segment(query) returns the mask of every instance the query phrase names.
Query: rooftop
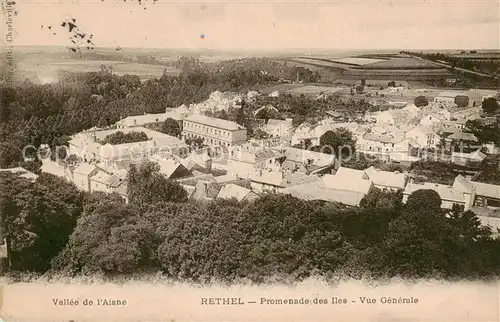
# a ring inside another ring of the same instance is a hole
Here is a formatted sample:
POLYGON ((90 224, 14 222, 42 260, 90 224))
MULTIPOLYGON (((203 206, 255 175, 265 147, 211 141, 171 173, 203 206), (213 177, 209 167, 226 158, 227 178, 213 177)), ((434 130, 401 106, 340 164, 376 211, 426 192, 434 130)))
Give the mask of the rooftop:
POLYGON ((235 198, 239 201, 242 201, 248 194, 253 192, 251 190, 240 186, 235 184, 228 184, 224 186, 223 186, 219 192, 219 193, 216 198, 222 198, 226 199, 235 198))
POLYGON ((454 133, 447 137, 447 139, 453 140, 472 141, 478 141, 477 137, 474 134, 470 133, 466 133, 462 132, 460 133, 454 133))
POLYGON ((230 131, 241 130, 245 129, 245 128, 234 122, 217 118, 210 117, 199 115, 191 115, 187 117, 183 120, 206 125, 211 127, 215 127, 230 131))
POLYGON ((0 172, 10 172, 14 174, 16 174, 20 177, 32 180, 36 180, 38 177, 39 176, 21 167, 16 167, 14 168, 0 169, 0 172))
POLYGON ((323 167, 335 164, 336 163, 336 159, 334 155, 327 154, 296 148, 291 147, 286 149, 284 155, 287 161, 292 161, 298 163, 308 163, 309 160, 311 160, 311 164, 319 167, 323 167))
POLYGON ((440 196, 442 200, 452 201, 460 203, 465 203, 464 195, 460 190, 451 186, 441 184, 433 183, 413 183, 409 182, 404 190, 404 194, 410 194, 418 190, 424 189, 428 189, 436 191, 440 196))
POLYGON ((406 175, 403 173, 399 173, 384 171, 377 169, 372 166, 364 171, 367 175, 370 180, 376 185, 387 187, 400 189, 404 190, 406 181, 406 175))
POLYGON ((282 193, 291 195, 297 198, 305 200, 319 200, 342 203, 351 206, 358 206, 363 198, 366 194, 362 192, 331 188, 327 187, 323 181, 320 180, 312 182, 294 186, 284 189, 282 193))

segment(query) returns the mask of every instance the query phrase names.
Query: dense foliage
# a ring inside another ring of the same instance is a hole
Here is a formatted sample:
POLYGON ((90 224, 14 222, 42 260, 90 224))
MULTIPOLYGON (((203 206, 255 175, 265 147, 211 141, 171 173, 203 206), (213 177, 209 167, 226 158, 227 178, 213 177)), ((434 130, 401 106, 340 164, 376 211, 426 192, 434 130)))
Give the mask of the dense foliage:
POLYGON ((500 111, 500 105, 497 100, 497 99, 493 97, 490 97, 483 100, 482 104, 482 108, 485 113, 487 113, 492 114, 500 111))
POLYGON ((320 138, 320 146, 324 153, 335 154, 337 158, 352 158, 355 152, 356 140, 353 136, 352 132, 345 128, 339 128, 334 130, 330 130, 324 133, 320 138))
POLYGON ((149 140, 148 136, 143 132, 134 132, 124 133, 120 131, 116 132, 106 136, 101 142, 101 144, 105 145, 106 144, 116 145, 130 143, 145 141, 149 140))
POLYGON ((162 131, 161 132, 175 137, 179 137, 181 134, 181 128, 178 122, 172 118, 168 118, 162 123, 160 131, 162 131))
MULTIPOLYGON (((401 204, 401 193, 375 189, 362 200, 360 207, 349 208, 340 204, 300 200, 287 195, 271 194, 264 195, 252 203, 229 200, 198 202, 179 199, 169 192, 138 205, 135 201, 125 205, 119 195, 99 193, 84 194, 77 191, 74 186, 50 175, 42 175, 35 183, 9 174, 0 174, 1 185, 5 189, 0 190, 0 210, 11 246, 12 269, 16 271, 28 271, 75 275, 86 274, 112 276, 124 274, 161 272, 170 278, 198 282, 220 281, 229 282, 241 279, 263 282, 278 278, 299 280, 317 274, 330 278, 336 276, 408 277, 483 278, 500 273, 500 242, 491 238, 491 231, 481 225, 475 214, 457 208, 450 211, 440 209, 440 198, 432 190, 419 190, 411 195, 406 205, 401 204)), ((148 178, 137 191, 146 199, 147 189, 158 180, 148 178)), ((150 166, 141 171, 151 171, 150 166)))
POLYGON ((428 99, 424 96, 422 95, 415 97, 414 102, 415 106, 420 107, 427 106, 429 104, 428 99))
POLYGON ((160 168, 157 163, 147 162, 139 165, 138 169, 135 165, 131 165, 128 175, 128 196, 131 203, 140 206, 152 204, 159 202, 185 202, 187 199, 187 193, 178 183, 165 178, 160 172, 160 168))
POLYGON ((500 128, 498 122, 494 122, 490 124, 483 124, 480 120, 476 119, 477 120, 468 120, 465 125, 464 132, 472 133, 477 137, 480 143, 494 143, 495 145, 500 147, 500 128))

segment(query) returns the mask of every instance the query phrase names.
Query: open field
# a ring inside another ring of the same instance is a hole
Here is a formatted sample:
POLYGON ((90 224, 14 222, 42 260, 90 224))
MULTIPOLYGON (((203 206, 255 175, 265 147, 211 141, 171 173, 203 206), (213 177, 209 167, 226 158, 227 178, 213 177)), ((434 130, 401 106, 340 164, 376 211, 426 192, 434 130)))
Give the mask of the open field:
POLYGON ((312 85, 304 85, 304 86, 293 88, 289 90, 288 89, 288 93, 294 94, 317 95, 322 94, 320 93, 331 94, 340 91, 345 88, 341 87, 322 86, 312 85))
POLYGON ((81 60, 69 59, 28 59, 16 62, 15 81, 22 81, 28 79, 36 83, 56 82, 64 73, 79 73, 84 72, 99 71, 101 65, 111 66, 114 73, 118 75, 132 74, 137 75, 143 80, 154 78, 160 78, 163 74, 163 69, 167 68, 167 75, 174 76, 178 75, 180 71, 172 67, 166 67, 159 65, 153 65, 114 61, 81 60))
POLYGON ((348 58, 335 59, 331 59, 331 61, 341 63, 349 64, 358 66, 363 65, 371 64, 381 62, 386 60, 384 59, 362 58, 358 57, 357 57, 346 57, 348 58))
POLYGON ((393 58, 389 60, 382 60, 374 63, 368 64, 363 65, 358 67, 352 67, 355 69, 416 69, 438 69, 442 67, 427 61, 415 58, 409 57, 402 57, 400 58, 393 58))

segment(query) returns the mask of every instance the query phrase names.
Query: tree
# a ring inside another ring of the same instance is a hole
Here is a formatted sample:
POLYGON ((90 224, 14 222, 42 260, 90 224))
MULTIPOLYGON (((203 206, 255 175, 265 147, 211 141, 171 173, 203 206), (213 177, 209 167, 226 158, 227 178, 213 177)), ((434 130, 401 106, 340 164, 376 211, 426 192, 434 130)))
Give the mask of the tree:
POLYGON ((0 172, 0 212, 2 221, 6 234, 9 256, 12 269, 25 271, 44 272, 50 267, 50 262, 63 248, 67 242, 82 211, 83 194, 72 184, 67 183, 64 179, 48 174, 41 174, 35 183, 28 180, 9 173, 0 172))
POLYGON ((334 130, 330 130, 324 133, 320 138, 320 146, 324 153, 335 154, 338 158, 343 157, 351 157, 355 151, 356 141, 351 132, 345 128, 339 128, 334 130))
POLYGON ((229 118, 225 109, 222 109, 219 114, 218 118, 225 120, 228 120, 229 118))
POLYGON ((198 137, 194 138, 186 138, 185 140, 186 144, 192 147, 197 148, 201 148, 203 146, 203 142, 204 142, 202 138, 198 137))
POLYGON ((360 202, 360 207, 368 209, 389 209, 400 210, 402 206, 402 191, 394 191, 385 189, 381 190, 382 189, 375 188, 368 193, 360 202))
POLYGON ((493 114, 499 111, 500 109, 500 105, 496 98, 492 97, 490 97, 483 100, 482 104, 482 108, 484 112, 489 114, 493 114))
POLYGON ((414 192, 409 196, 403 214, 391 222, 384 244, 386 260, 391 273, 403 277, 419 277, 438 276, 438 274, 449 274, 456 256, 456 234, 452 226, 448 223, 444 212, 441 208, 441 197, 433 190, 422 189, 414 192))
POLYGON ((105 145, 106 144, 116 145, 130 143, 145 141, 149 140, 148 136, 143 132, 132 132, 126 133, 119 131, 112 134, 108 135, 102 140, 101 144, 105 145))
POLYGON ((130 205, 123 204, 120 196, 98 192, 90 194, 86 200, 85 209, 78 223, 65 248, 52 262, 52 272, 73 275, 80 273, 103 273, 108 275, 137 273, 144 269, 154 266, 154 251, 157 246, 152 238, 153 222, 149 225, 140 220, 137 209, 130 205))
POLYGON ((166 178, 159 172, 160 168, 158 164, 153 162, 147 162, 140 165, 138 170, 135 165, 131 165, 128 175, 128 195, 130 203, 142 206, 150 205, 155 203, 171 201, 172 202, 185 202, 187 199, 187 193, 179 183, 170 180, 166 178))
POLYGON ((246 117, 243 105, 242 105, 238 111, 236 115, 236 123, 242 126, 244 126, 244 125, 247 121, 246 122, 246 117))
POLYGON ((167 118, 162 124, 161 128, 161 132, 175 137, 179 137, 181 134, 181 129, 179 123, 175 120, 171 118, 167 118))
POLYGON ((414 102, 415 106, 420 107, 427 106, 429 104, 428 99, 424 96, 422 95, 415 97, 414 102))

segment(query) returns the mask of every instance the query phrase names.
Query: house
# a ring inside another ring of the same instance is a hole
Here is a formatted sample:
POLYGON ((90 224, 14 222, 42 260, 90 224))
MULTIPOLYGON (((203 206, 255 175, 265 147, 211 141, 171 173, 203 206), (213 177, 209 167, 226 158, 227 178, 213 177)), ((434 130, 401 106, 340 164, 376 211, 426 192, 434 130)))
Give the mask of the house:
POLYGON ((84 191, 91 192, 92 191, 91 187, 91 183, 90 179, 99 172, 106 173, 106 172, 98 167, 94 164, 82 163, 76 167, 73 171, 73 182, 77 187, 79 189, 84 191))
POLYGON ((279 110, 272 105, 270 103, 259 108, 252 113, 255 118, 258 114, 260 112, 264 110, 268 110, 266 111, 271 112, 279 113, 279 110))
POLYGON ((411 117, 412 118, 417 118, 422 113, 421 109, 414 104, 410 104, 401 109, 411 117))
POLYGON ((232 151, 227 163, 227 169, 228 173, 234 174, 238 177, 243 178, 249 178, 251 173, 253 173, 259 169, 273 169, 278 170, 279 165, 276 165, 276 159, 277 155, 273 150, 269 149, 259 149, 258 151, 252 152, 247 151, 243 150, 234 150, 232 151))
POLYGON ((217 198, 225 199, 229 199, 234 198, 238 200, 240 202, 245 200, 250 201, 254 200, 258 198, 257 194, 251 190, 240 186, 235 184, 226 184, 226 185, 222 187, 217 196, 217 198))
POLYGON ((49 159, 43 159, 42 161, 42 165, 40 169, 41 173, 48 173, 61 177, 65 178, 68 181, 72 181, 73 177, 72 170, 70 167, 65 164, 60 162, 56 162, 49 159))
POLYGON ((385 159, 389 160, 389 153, 393 151, 397 143, 403 141, 399 138, 398 138, 385 134, 381 134, 367 133, 357 141, 356 150, 363 153, 373 155, 377 155, 385 159))
POLYGON ((418 143, 408 138, 403 138, 385 134, 379 134, 367 133, 357 141, 356 150, 364 154, 370 155, 384 161, 393 161, 401 163, 405 163, 417 161, 419 158, 416 157, 416 151, 421 148, 418 143))
POLYGON ((262 170, 258 170, 251 174, 249 178, 251 183, 251 187, 254 192, 260 193, 268 191, 273 192, 279 192, 288 187, 289 187, 319 180, 319 177, 315 175, 308 175, 304 173, 287 171, 276 171, 262 170))
POLYGON ((180 162, 172 159, 157 158, 155 159, 151 159, 157 162, 160 168, 159 174, 160 173, 169 179, 177 179, 192 176, 191 172, 180 162))
POLYGON ((190 196, 191 199, 203 201, 208 200, 213 200, 217 198, 220 189, 216 184, 209 181, 202 180, 198 180, 194 189, 194 190, 190 196))
POLYGON ((486 154, 482 153, 480 150, 476 150, 476 151, 468 153, 458 152, 452 151, 451 162, 454 164, 462 166, 470 167, 479 168, 486 157, 486 154))
POLYGON ((232 121, 199 115, 190 115, 184 119, 183 123, 182 136, 183 140, 194 138, 201 138, 207 146, 223 146, 228 147, 244 143, 247 139, 247 129, 232 121))
POLYGON ((0 172, 9 172, 15 174, 19 177, 23 178, 33 181, 35 181, 38 177, 39 176, 27 170, 22 167, 16 167, 14 168, 0 169, 0 172))
POLYGON ((433 129, 434 131, 438 131, 442 129, 443 125, 443 121, 438 115, 434 114, 428 114, 422 118, 418 124, 421 127, 433 129))
POLYGON ((407 178, 406 174, 402 173, 394 172, 384 171, 377 169, 372 166, 372 167, 364 170, 364 172, 367 176, 368 180, 371 180, 376 188, 382 189, 397 190, 404 190, 406 185, 407 178))
POLYGON ((403 203, 407 202, 409 196, 414 192, 418 190, 433 190, 438 193, 442 201, 441 208, 446 209, 452 209, 453 205, 463 206, 467 210, 470 206, 471 202, 471 198, 460 190, 452 186, 434 183, 415 183, 410 181, 406 186, 403 192, 403 203))
POLYGON ((442 103, 448 105, 454 104, 455 102, 455 98, 458 96, 469 96, 464 92, 457 92, 445 91, 447 92, 443 92, 439 93, 437 97, 435 97, 434 102, 437 103, 442 103))
POLYGON ((486 208, 490 210, 500 210, 500 186, 496 185, 478 182, 469 180, 459 174, 454 180, 453 187, 468 196, 470 200, 465 209, 467 210, 472 207, 477 208, 486 208))
POLYGON ((109 193, 111 193, 111 187, 112 185, 116 185, 116 183, 120 181, 120 178, 114 175, 112 175, 103 171, 98 171, 89 178, 89 182, 90 192, 99 191, 109 193))
POLYGON ((296 171, 308 174, 316 174, 329 173, 333 170, 336 170, 340 164, 334 155, 296 148, 290 147, 285 150, 284 157, 284 161, 282 165, 283 170, 292 171, 296 171))
POLYGON ((399 110, 392 109, 394 110, 388 110, 381 113, 376 116, 376 122, 380 124, 396 125, 402 125, 406 124, 409 120, 409 115, 402 110, 397 109, 399 110))
POLYGON ((346 116, 345 113, 341 113, 337 111, 326 111, 325 114, 326 114, 326 118, 332 121, 335 121, 340 122, 344 121, 346 116))
POLYGON ((293 119, 291 118, 284 119, 286 120, 269 119, 266 124, 260 127, 260 129, 268 134, 271 138, 275 137, 277 138, 281 138, 287 141, 291 141, 291 132, 293 124, 293 119))
POLYGON ((291 195, 297 198, 305 200, 318 200, 342 203, 349 206, 358 206, 363 198, 370 192, 373 187, 373 183, 369 180, 358 177, 358 173, 352 172, 352 176, 346 175, 339 176, 335 175, 324 175, 321 179, 286 188, 282 190, 282 193, 291 195))
POLYGON ((212 156, 215 153, 209 148, 203 148, 201 149, 193 150, 186 158, 180 159, 180 163, 189 171, 197 170, 203 172, 209 171, 212 169, 212 165, 213 161, 212 156))
POLYGON ((73 154, 88 162, 94 161, 109 165, 121 160, 132 160, 137 161, 146 159, 151 155, 159 153, 169 154, 184 157, 188 154, 189 148, 183 141, 175 137, 168 135, 142 127, 128 127, 130 128, 103 130, 92 130, 81 132, 76 135, 68 142, 70 154, 73 154), (118 132, 126 134, 143 132, 149 140, 137 142, 120 144, 111 144, 107 143, 103 145, 101 142, 108 136, 118 132))
POLYGON ((452 134, 462 132, 465 127, 467 120, 463 119, 459 119, 457 120, 443 121, 443 125, 442 132, 446 132, 452 134))
POLYGON ((165 113, 149 114, 140 115, 127 117, 117 122, 116 124, 118 128, 137 127, 147 127, 152 124, 162 123, 169 118, 176 120, 182 127, 182 120, 190 114, 189 110, 184 111, 183 109, 167 109, 165 113))
POLYGON ((436 148, 440 143, 440 136, 431 128, 424 127, 420 126, 416 126, 411 130, 406 133, 406 138, 410 139, 414 141, 424 148, 436 148))
POLYGON ((467 150, 476 150, 482 148, 478 141, 477 137, 471 133, 459 132, 461 133, 455 133, 450 135, 445 138, 445 144, 448 149, 453 150, 458 148, 462 151, 459 152, 467 152, 467 150))

